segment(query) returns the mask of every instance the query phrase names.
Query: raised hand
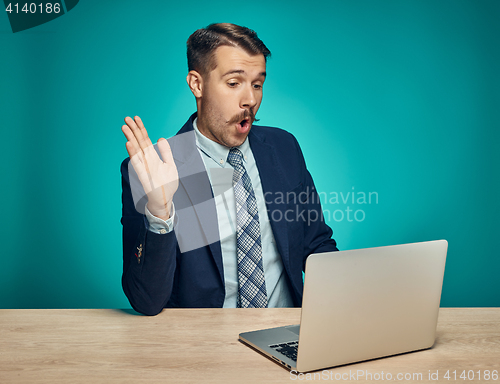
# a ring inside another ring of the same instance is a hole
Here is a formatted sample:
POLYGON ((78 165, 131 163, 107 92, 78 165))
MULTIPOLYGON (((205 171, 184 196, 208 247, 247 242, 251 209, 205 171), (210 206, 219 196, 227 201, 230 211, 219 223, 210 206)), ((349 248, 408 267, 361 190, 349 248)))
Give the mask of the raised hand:
POLYGON ((173 196, 178 187, 178 175, 177 170, 168 141, 164 138, 160 138, 157 143, 158 148, 162 158, 160 158, 155 150, 142 121, 137 115, 135 118, 126 117, 125 120, 126 125, 122 125, 122 131, 127 139, 126 148, 131 160, 131 163, 147 195, 148 199, 147 207, 151 214, 164 220, 168 219, 170 215, 173 196))

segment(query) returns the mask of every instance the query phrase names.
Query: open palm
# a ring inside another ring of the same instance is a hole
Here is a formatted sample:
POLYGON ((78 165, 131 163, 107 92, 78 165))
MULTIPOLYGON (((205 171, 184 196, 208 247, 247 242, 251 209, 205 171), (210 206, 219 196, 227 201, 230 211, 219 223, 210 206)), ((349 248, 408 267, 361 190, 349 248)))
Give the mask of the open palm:
POLYGON ((151 214, 165 220, 170 217, 171 208, 173 196, 178 187, 178 175, 177 170, 168 141, 163 138, 159 139, 157 145, 162 158, 159 157, 150 139, 142 121, 137 115, 135 118, 126 117, 125 120, 126 125, 122 125, 122 130, 127 139, 126 147, 131 160, 131 163, 147 195, 148 199, 147 207, 151 214))

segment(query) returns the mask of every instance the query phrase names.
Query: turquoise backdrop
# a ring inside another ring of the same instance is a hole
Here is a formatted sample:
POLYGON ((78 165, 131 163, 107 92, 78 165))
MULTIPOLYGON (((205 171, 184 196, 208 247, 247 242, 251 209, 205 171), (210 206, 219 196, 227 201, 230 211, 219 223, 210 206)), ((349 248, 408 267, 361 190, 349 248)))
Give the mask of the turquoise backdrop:
POLYGON ((268 65, 264 100, 258 115, 262 124, 285 128, 297 137, 324 204, 324 211, 341 250, 447 238, 449 247, 442 298, 442 306, 500 306, 499 198, 500 194, 500 2, 495 0, 337 1, 130 1, 81 0, 69 13, 43 25, 13 34, 6 14, 0 14, 1 79, 1 229, 0 308, 129 308, 128 302, 121 290, 121 195, 120 162, 127 156, 120 128, 126 115, 140 115, 153 138, 173 136, 196 107, 186 83, 185 41, 193 31, 214 22, 232 22, 254 28, 273 53, 268 65))

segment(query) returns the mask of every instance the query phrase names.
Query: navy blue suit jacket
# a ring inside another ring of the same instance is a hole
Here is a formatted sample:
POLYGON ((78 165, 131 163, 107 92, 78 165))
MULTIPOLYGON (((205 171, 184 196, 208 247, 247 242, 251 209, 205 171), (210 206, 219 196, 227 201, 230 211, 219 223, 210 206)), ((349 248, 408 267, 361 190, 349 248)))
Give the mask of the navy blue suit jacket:
MULTIPOLYGON (((164 307, 222 307, 225 298, 224 277, 221 247, 219 241, 185 252, 180 251, 179 242, 174 231, 166 234, 158 234, 148 231, 144 215, 137 210, 132 195, 129 176, 129 157, 122 164, 122 194, 123 256, 124 260, 122 282, 124 292, 135 310, 147 315, 157 315, 164 307)), ((336 243, 332 238, 332 230, 324 222, 318 195, 299 146, 293 135, 281 129, 253 125, 248 138, 259 172, 271 225, 279 253, 282 258, 287 283, 295 306, 301 306, 303 286, 302 274, 306 258, 313 253, 337 251, 336 243)), ((202 159, 196 147, 193 134, 189 148, 171 145, 180 180, 179 187, 173 198, 176 212, 183 212, 182 207, 192 206, 213 196, 206 171, 196 173, 189 170, 204 168, 202 159)), ((209 236, 209 232, 218 231, 216 209, 212 198, 208 214, 198 216, 198 226, 190 226, 193 236, 209 236)), ((193 132, 194 113, 177 135, 193 132)), ((177 220, 182 223, 182 216, 177 220)))

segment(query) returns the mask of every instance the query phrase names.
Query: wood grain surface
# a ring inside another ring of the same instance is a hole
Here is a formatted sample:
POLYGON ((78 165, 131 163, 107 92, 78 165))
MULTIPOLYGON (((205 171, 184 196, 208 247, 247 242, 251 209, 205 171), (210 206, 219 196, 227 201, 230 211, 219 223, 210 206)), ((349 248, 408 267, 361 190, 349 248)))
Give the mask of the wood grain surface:
POLYGON ((301 376, 291 373, 238 341, 238 334, 242 332, 299 323, 300 309, 169 309, 154 317, 141 316, 130 310, 94 309, 66 309, 0 310, 0 383, 226 383, 284 383, 309 381, 370 382, 389 381, 395 382, 450 383, 477 382, 500 383, 500 379, 493 380, 493 370, 500 371, 500 308, 441 308, 439 317, 436 343, 432 349, 338 367, 301 376), (472 380, 460 379, 463 370, 469 376, 472 380), (485 381, 485 370, 490 371, 490 379, 485 381), (448 370, 451 379, 443 378, 448 370))

